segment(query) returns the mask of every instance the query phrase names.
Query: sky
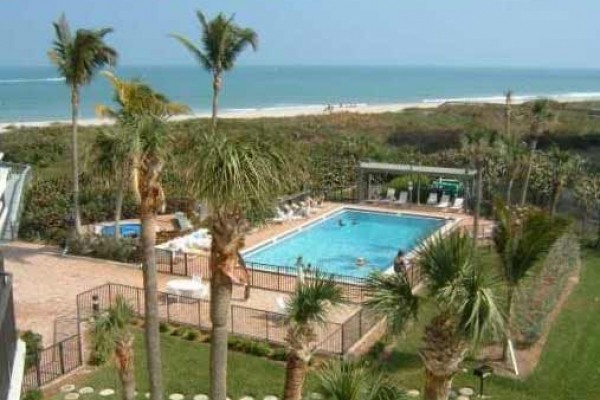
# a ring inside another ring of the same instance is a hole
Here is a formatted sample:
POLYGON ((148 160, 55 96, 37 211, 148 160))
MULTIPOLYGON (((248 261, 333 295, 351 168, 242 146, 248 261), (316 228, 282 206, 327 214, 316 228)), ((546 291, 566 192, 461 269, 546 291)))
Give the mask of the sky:
POLYGON ((600 68, 600 23, 600 1, 596 0, 272 0, 220 0, 202 1, 180 0, 1 0, 0 5, 0 65, 9 66, 32 65, 49 65, 46 54, 52 39, 51 23, 64 11, 73 28, 111 26, 116 30, 107 41, 119 50, 121 65, 182 65, 195 63, 189 54, 167 34, 175 32, 183 34, 197 41, 200 34, 194 10, 201 9, 210 16, 220 12, 235 13, 238 24, 256 29, 261 45, 256 53, 249 52, 241 57, 240 64, 255 65, 413 65, 572 68, 600 68))

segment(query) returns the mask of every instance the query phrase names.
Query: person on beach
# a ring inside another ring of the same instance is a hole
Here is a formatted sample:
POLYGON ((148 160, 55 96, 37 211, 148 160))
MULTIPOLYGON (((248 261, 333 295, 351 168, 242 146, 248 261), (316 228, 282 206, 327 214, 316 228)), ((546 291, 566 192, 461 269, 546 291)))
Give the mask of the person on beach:
POLYGON ((399 250, 394 260, 393 266, 396 273, 401 273, 406 274, 408 269, 408 261, 406 260, 404 252, 401 250, 399 250))

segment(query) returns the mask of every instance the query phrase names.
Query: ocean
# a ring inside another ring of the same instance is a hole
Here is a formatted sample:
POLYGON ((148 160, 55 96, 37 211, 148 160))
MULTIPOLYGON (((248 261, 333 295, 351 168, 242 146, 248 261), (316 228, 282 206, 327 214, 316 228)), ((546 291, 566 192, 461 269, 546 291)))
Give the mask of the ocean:
MULTIPOLYGON (((496 68, 421 67, 378 66, 241 66, 226 74, 220 104, 223 111, 249 111, 315 105, 340 104, 380 104, 449 101, 499 101, 507 89, 512 89, 517 99, 542 96, 554 96, 562 98, 600 98, 600 70, 496 68)), ((68 87, 52 67, 0 67, 0 122, 20 122, 66 120, 70 118, 70 100, 68 87)), ((211 101, 210 75, 196 65, 184 66, 120 66, 115 71, 122 77, 143 79, 172 100, 185 103, 198 113, 209 113, 211 101)), ((94 106, 98 104, 110 104, 112 100, 111 88, 105 78, 99 75, 82 93, 82 118, 94 118, 94 106)))

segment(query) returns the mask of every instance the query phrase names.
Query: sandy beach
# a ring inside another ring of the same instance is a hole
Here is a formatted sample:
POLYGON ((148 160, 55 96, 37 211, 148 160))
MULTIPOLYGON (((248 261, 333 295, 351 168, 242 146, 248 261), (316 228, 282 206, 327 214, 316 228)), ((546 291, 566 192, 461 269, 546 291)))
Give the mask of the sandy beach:
MULTIPOLYGON (((269 107, 265 108, 222 110, 219 115, 220 118, 233 119, 277 118, 310 115, 323 115, 341 113, 374 114, 392 112, 399 112, 409 109, 415 108, 430 109, 438 107, 444 104, 460 103, 479 104, 504 104, 504 96, 469 98, 443 99, 408 103, 378 104, 332 104, 280 107, 269 107)), ((57 125, 64 125, 71 124, 70 120, 52 121, 10 122, 0 123, 0 134, 12 129, 25 128, 39 128, 57 125)), ((547 96, 553 100, 559 102, 576 102, 600 100, 600 96, 594 98, 587 95, 570 95, 568 96, 547 96)), ((87 119, 79 119, 79 126, 104 126, 113 124, 114 120, 97 118, 87 119)), ((210 113, 206 112, 172 117, 169 121, 181 121, 202 118, 210 118, 210 113)), ((537 98, 532 96, 523 96, 512 99, 514 104, 519 104, 537 98)))

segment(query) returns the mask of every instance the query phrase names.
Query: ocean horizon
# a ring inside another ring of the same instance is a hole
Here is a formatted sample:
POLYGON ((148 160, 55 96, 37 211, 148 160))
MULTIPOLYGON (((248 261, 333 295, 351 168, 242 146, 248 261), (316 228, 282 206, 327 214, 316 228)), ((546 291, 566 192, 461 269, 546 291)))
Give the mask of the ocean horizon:
MULTIPOLYGON (((240 66, 225 75, 220 104, 222 112, 238 112, 345 104, 373 105, 403 103, 436 103, 448 101, 469 101, 492 102, 502 101, 504 92, 512 89, 516 101, 539 97, 585 99, 600 99, 600 70, 593 69, 497 68, 492 67, 392 66, 240 66)), ((70 89, 52 66, 26 66, 22 67, 0 67, 0 123, 68 120, 70 116, 70 89)), ((174 101, 185 103, 196 113, 203 114, 210 112, 211 98, 211 76, 198 66, 140 66, 118 66, 115 71, 121 77, 142 79, 174 101)), ((95 118, 94 109, 97 104, 112 104, 112 90, 106 79, 98 74, 91 84, 82 90, 81 119, 95 118)))

